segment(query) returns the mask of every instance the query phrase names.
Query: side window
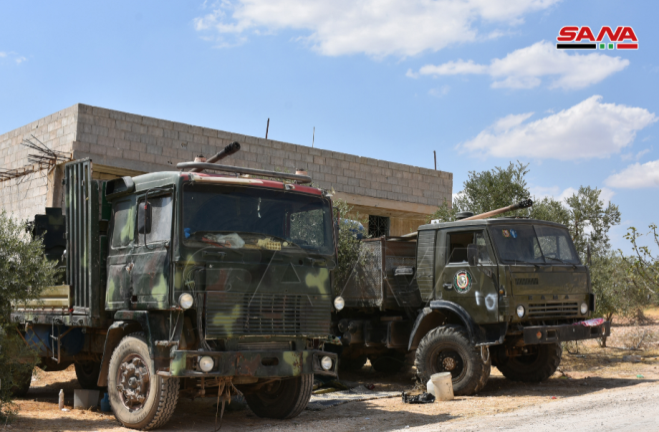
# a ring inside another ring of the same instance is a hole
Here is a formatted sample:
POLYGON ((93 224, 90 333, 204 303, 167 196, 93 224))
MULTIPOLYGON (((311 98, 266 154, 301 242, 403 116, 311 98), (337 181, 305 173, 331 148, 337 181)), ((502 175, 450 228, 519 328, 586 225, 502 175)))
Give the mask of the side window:
POLYGON ((473 232, 453 232, 448 235, 449 243, 449 254, 448 263, 467 263, 468 259, 468 252, 467 254, 468 245, 473 242, 474 234, 473 232))
POLYGON ((112 248, 118 248, 128 246, 133 241, 135 228, 135 214, 134 207, 131 206, 131 200, 125 200, 114 203, 114 215, 112 241, 112 248))
POLYGON ((492 262, 489 253, 486 240, 482 231, 473 232, 456 232, 448 234, 449 242, 449 254, 448 263, 468 263, 468 249, 470 245, 475 245, 478 252, 478 262, 481 264, 489 264, 492 262))
MULTIPOLYGON (((169 241, 171 237, 171 233, 173 210, 173 199, 171 195, 164 196, 149 197, 148 201, 151 207, 151 230, 146 235, 146 244, 169 241)), ((144 244, 144 235, 140 233, 138 243, 144 244)), ((144 203, 143 198, 140 203, 144 203)))

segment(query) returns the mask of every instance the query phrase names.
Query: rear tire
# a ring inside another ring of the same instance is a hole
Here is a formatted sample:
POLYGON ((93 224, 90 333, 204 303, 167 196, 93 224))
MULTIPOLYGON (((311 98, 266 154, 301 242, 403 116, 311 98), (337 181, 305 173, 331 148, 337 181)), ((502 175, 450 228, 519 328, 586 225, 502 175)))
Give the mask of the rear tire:
POLYGON ((284 419, 288 419, 293 418, 300 414, 306 407, 310 399, 313 388, 313 374, 305 374, 298 377, 276 381, 266 385, 255 393, 244 395, 245 399, 249 407, 257 416, 265 418, 284 419))
POLYGON ((491 364, 489 353, 485 353, 487 362, 483 361, 482 349, 473 346, 466 336, 462 327, 454 325, 448 325, 432 329, 421 341, 417 349, 415 359, 417 374, 423 384, 427 382, 433 374, 443 372, 451 372, 454 395, 471 395, 481 390, 486 384, 490 374, 491 364))
POLYGON ((400 371, 404 365, 405 361, 405 355, 407 354, 393 350, 379 355, 369 356, 369 360, 375 371, 388 374, 394 374, 400 371))
POLYGON ((496 363, 499 370, 508 380, 515 381, 533 383, 541 382, 546 380, 554 374, 560 364, 562 353, 562 348, 559 342, 551 344, 544 344, 532 346, 535 351, 527 355, 516 357, 507 357, 499 351, 496 363))
POLYGON ((148 346, 144 334, 140 332, 132 334, 123 338, 112 354, 109 367, 108 380, 108 389, 111 406, 117 420, 126 427, 135 429, 146 430, 154 429, 163 426, 171 417, 176 407, 179 394, 179 379, 161 377, 157 375, 150 358, 148 346))
POLYGON ((86 361, 85 362, 75 363, 75 370, 78 382, 83 389, 94 390, 101 388, 97 384, 100 373, 101 368, 101 364, 96 362, 86 361))

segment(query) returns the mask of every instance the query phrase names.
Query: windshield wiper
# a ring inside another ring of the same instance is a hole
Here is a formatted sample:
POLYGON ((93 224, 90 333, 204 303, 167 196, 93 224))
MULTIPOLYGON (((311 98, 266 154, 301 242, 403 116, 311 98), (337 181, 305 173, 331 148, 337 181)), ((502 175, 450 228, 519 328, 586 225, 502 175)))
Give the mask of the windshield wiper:
POLYGON ((546 259, 554 260, 565 264, 565 261, 562 260, 558 258, 551 257, 545 256, 546 259))

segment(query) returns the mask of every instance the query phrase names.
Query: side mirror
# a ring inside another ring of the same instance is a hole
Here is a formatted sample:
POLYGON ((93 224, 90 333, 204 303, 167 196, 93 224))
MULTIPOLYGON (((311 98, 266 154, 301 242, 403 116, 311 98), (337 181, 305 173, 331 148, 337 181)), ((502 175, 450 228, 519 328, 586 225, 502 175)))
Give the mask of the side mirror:
POLYGON ((152 220, 152 208, 151 204, 147 200, 147 202, 138 203, 138 234, 148 234, 151 232, 152 220))
POLYGON ((478 246, 475 244, 469 244, 467 250, 467 259, 470 266, 476 266, 478 263, 478 246))

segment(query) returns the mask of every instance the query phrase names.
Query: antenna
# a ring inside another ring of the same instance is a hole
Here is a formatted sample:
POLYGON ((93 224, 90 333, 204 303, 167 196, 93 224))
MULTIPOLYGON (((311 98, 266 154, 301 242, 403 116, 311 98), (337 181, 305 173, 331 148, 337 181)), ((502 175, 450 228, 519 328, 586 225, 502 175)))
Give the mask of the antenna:
POLYGON ((313 128, 312 144, 312 148, 314 147, 315 137, 315 125, 313 128))
POLYGON ((433 151, 434 155, 434 160, 435 170, 437 170, 437 164, 436 155, 436 151, 433 151))
POLYGON ((265 139, 269 138, 268 137, 268 133, 270 120, 268 117, 266 129, 265 139))

